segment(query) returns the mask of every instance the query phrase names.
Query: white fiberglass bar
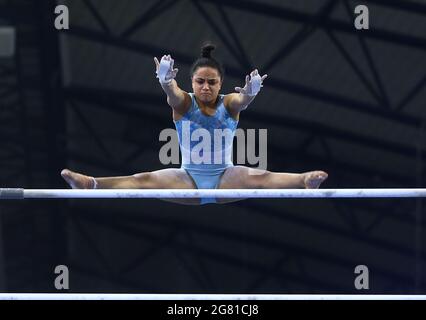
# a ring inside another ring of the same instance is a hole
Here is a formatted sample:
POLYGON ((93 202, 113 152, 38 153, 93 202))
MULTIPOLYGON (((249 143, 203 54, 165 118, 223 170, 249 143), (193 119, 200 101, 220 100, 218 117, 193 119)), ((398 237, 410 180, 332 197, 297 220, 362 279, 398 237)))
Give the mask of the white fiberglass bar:
POLYGON ((98 293, 86 294, 79 293, 73 294, 65 293, 61 294, 53 293, 0 293, 0 300, 251 300, 317 300, 364 300, 426 300, 426 295, 375 295, 377 294, 365 295, 361 294, 357 295, 336 295, 328 294, 324 295, 318 294, 311 295, 307 294, 96 294, 98 293))
POLYGON ((396 188, 380 189, 31 189, 9 188, 0 188, 0 199, 27 199, 36 198, 40 199, 55 198, 158 198, 411 198, 426 197, 426 188, 422 188, 400 189, 396 188))

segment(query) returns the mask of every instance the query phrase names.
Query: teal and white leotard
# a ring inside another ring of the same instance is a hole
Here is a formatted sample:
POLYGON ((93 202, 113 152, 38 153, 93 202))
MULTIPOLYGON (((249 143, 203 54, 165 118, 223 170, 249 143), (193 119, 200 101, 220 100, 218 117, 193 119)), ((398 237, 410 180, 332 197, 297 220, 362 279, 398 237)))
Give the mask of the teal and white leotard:
MULTIPOLYGON (((211 116, 206 115, 202 113, 197 103, 193 93, 189 93, 192 101, 190 108, 179 121, 174 121, 178 136, 182 159, 182 163, 181 167, 192 177, 198 189, 213 189, 217 188, 220 179, 226 169, 233 166, 232 159, 232 145, 238 121, 231 117, 224 105, 224 95, 219 95, 215 114, 211 116)), ((216 198, 201 198, 201 204, 212 203, 216 202, 216 198)))

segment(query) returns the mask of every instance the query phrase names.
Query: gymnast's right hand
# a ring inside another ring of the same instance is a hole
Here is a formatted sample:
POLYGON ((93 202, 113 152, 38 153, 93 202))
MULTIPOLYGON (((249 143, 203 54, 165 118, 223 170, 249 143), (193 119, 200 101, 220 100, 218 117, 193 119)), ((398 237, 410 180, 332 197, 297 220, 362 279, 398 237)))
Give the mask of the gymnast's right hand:
POLYGON ((156 68, 156 74, 158 79, 161 84, 168 84, 176 77, 178 70, 179 69, 173 69, 174 61, 171 57, 170 55, 164 55, 161 59, 160 63, 156 57, 154 57, 154 60, 156 68))

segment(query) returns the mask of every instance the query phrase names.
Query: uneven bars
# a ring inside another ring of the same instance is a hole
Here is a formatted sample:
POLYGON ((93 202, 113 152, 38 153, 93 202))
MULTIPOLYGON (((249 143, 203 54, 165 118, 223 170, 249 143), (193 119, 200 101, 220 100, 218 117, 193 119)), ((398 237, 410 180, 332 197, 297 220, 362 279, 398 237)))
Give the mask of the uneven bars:
POLYGON ((12 188, 0 188, 0 200, 7 199, 27 199, 76 198, 96 199, 105 198, 413 198, 426 197, 426 188, 416 188, 400 189, 396 188, 380 189, 34 189, 12 188))

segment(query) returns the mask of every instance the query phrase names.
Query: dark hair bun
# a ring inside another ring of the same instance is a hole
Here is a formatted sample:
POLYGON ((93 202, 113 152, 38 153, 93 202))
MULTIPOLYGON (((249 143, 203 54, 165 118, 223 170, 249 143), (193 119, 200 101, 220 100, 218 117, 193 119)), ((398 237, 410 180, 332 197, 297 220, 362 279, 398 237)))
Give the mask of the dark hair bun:
POLYGON ((206 58, 211 58, 211 53, 216 47, 212 44, 205 44, 202 48, 202 50, 201 57, 206 58))

